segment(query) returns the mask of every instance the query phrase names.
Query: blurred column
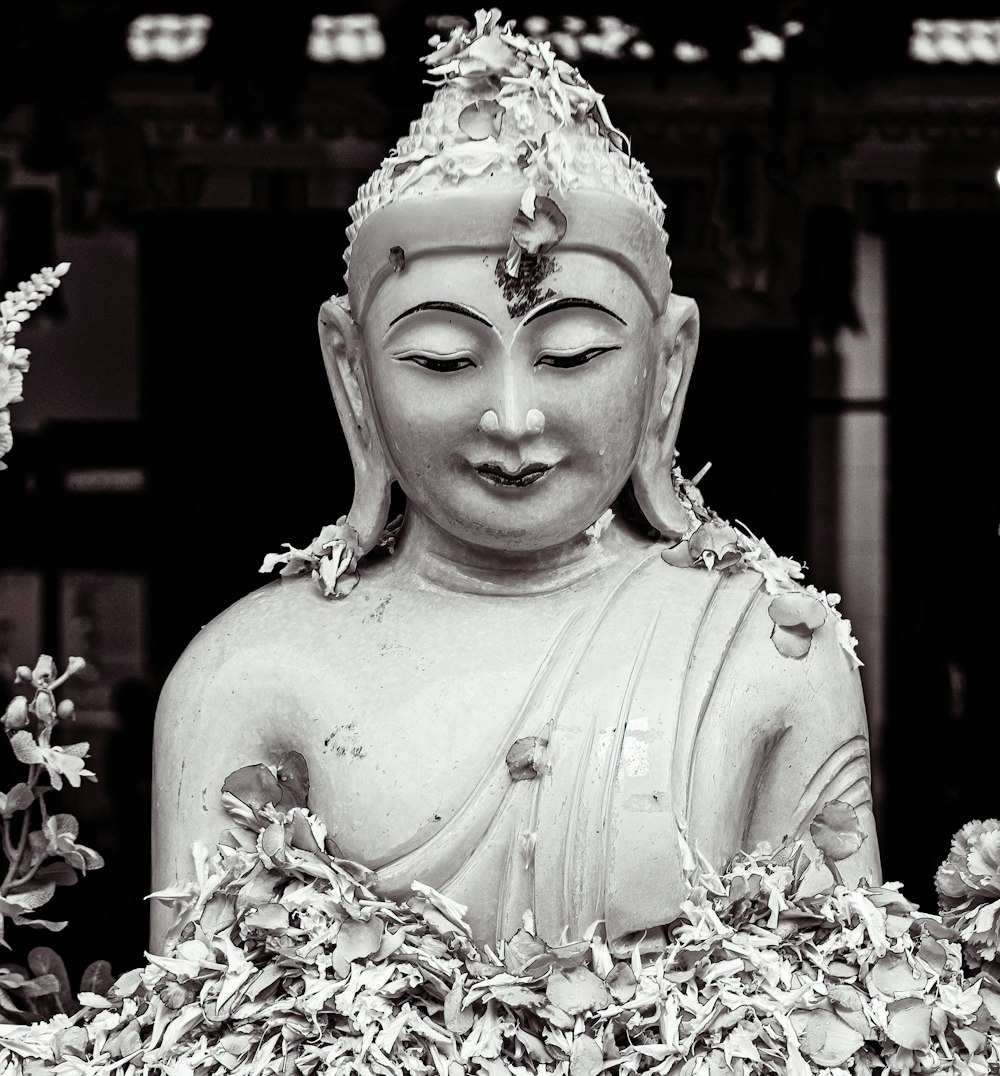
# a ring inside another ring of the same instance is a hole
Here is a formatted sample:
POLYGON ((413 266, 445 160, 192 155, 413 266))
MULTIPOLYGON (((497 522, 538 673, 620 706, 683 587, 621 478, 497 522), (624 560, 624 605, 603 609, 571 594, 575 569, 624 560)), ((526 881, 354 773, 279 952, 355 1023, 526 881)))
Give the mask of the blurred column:
POLYGON ((876 806, 880 803, 882 777, 881 754, 885 716, 886 681, 888 461, 888 374, 885 245, 882 236, 861 232, 856 245, 855 302, 861 324, 861 330, 841 329, 834 346, 840 360, 836 463, 836 582, 843 596, 843 611, 852 621, 859 643, 858 654, 865 663, 862 673, 871 733, 876 806))

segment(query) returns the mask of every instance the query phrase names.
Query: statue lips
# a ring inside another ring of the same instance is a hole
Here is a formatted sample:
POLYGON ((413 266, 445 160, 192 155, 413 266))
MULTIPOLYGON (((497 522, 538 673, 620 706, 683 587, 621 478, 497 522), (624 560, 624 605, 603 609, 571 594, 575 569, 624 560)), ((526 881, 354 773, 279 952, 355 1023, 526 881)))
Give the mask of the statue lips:
POLYGON ((514 471, 510 471, 499 462, 491 461, 482 464, 474 465, 477 472, 483 479, 497 486, 508 487, 525 487, 531 485, 539 480, 552 469, 553 465, 539 462, 527 462, 514 471))

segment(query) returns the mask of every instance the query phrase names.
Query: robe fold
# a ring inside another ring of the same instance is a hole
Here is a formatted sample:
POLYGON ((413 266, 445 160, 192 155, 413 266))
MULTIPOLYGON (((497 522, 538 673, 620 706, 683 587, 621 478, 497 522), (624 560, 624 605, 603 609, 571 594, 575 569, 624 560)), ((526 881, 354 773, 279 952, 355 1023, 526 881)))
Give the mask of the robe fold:
POLYGON ((761 840, 804 835, 816 810, 831 798, 845 799, 858 808, 872 833, 868 877, 878 874, 863 710, 847 704, 847 692, 858 692, 857 676, 836 646, 811 681, 793 659, 781 658, 770 643, 762 576, 754 572, 704 572, 670 567, 654 551, 613 585, 598 608, 583 598, 540 657, 532 682, 490 764, 457 814, 423 844, 377 871, 381 891, 405 899, 415 878, 467 905, 474 937, 491 945, 514 934, 530 911, 538 934, 552 945, 577 939, 597 921, 614 948, 629 946, 675 918, 685 894, 679 831, 685 826, 690 841, 718 867, 739 849, 761 840), (505 760, 510 745, 523 738, 537 738, 538 776, 514 780, 505 760), (785 693, 770 698, 781 677, 800 678, 808 716, 792 713, 785 693), (760 678, 747 676, 747 654, 761 670, 760 678), (678 571, 684 572, 684 601, 677 601, 678 571))

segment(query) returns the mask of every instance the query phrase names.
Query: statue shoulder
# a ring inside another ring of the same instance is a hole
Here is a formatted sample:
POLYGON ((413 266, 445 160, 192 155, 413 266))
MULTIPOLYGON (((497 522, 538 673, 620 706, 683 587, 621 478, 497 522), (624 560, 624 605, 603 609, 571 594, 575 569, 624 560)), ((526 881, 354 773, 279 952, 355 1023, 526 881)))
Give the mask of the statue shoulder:
POLYGON ((261 698, 276 691, 288 692, 297 679, 320 667, 330 678, 348 666, 359 644, 362 625, 376 614, 385 588, 376 584, 360 587, 343 599, 326 599, 306 575, 275 580, 243 597, 204 626, 185 648, 164 685, 158 714, 200 711, 215 714, 235 708, 237 698, 248 706, 244 712, 249 718, 261 698))

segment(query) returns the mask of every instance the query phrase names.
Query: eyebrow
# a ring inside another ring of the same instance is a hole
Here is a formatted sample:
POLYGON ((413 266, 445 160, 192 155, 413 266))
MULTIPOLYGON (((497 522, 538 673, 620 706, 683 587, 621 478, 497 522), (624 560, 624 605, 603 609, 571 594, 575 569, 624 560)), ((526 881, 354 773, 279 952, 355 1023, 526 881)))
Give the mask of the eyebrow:
POLYGON ((390 322, 390 327, 409 315, 426 310, 442 310, 464 315, 491 328, 493 327, 490 322, 470 308, 457 304, 444 301, 429 301, 417 305, 408 309, 399 315, 390 322))
POLYGON ((594 309, 608 315, 627 327, 627 323, 617 314, 596 302, 585 298, 566 297, 553 302, 537 309, 526 318, 523 324, 527 325, 533 320, 543 315, 563 309, 579 307, 594 309))

